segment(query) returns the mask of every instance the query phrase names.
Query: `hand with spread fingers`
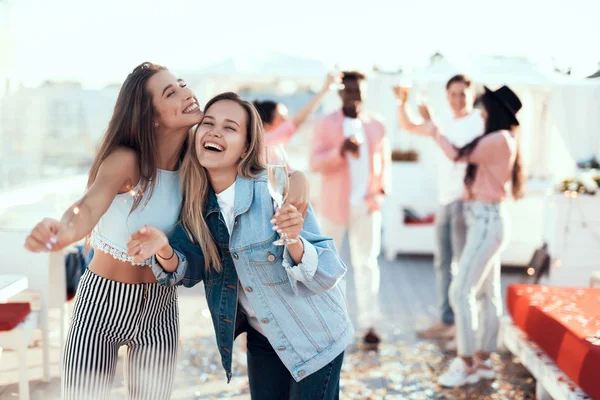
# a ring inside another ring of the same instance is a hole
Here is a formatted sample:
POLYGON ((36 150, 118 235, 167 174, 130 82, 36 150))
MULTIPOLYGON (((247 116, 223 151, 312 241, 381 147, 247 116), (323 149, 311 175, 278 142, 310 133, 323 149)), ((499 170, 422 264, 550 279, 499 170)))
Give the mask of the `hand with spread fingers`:
POLYGON ((174 251, 170 245, 167 237, 163 231, 155 227, 149 226, 144 226, 130 236, 127 246, 129 256, 133 256, 133 262, 138 263, 153 256, 157 255, 159 259, 167 260, 170 259, 174 251))
POLYGON ((296 239, 303 228, 304 223, 304 219, 301 213, 293 205, 286 203, 283 207, 278 210, 271 221, 274 225, 273 229, 277 231, 280 234, 286 233, 289 239, 296 239))
POLYGON ((44 219, 36 225, 27 237, 25 243, 25 248, 32 252, 52 252, 59 251, 76 241, 74 228, 66 225, 54 219, 44 219))

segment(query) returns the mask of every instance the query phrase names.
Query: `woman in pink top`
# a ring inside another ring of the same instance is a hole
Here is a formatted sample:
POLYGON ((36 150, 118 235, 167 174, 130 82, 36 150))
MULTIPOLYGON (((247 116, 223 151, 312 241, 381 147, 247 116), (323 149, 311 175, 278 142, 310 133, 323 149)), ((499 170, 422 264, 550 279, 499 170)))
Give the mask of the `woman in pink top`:
POLYGON ((264 101, 254 101, 253 104, 258 111, 262 120, 265 133, 264 142, 266 146, 270 145, 285 144, 290 140, 300 126, 308 117, 312 113, 318 108, 329 91, 332 84, 341 78, 333 74, 328 74, 323 87, 319 92, 292 117, 288 119, 288 110, 284 104, 268 100, 264 101))
POLYGON ((482 98, 483 107, 482 116, 485 121, 484 133, 462 148, 455 148, 438 129, 431 129, 430 134, 450 159, 468 163, 465 178, 465 215, 467 226, 466 244, 450 287, 450 300, 456 315, 458 357, 452 361, 447 371, 440 376, 438 381, 442 386, 455 387, 485 379, 493 379, 495 375, 489 355, 495 351, 498 337, 499 319, 502 313, 502 305, 499 255, 508 235, 508 220, 503 204, 510 186, 515 199, 522 197, 523 182, 518 141, 515 137, 515 131, 519 124, 515 114, 521 109, 521 102, 512 90, 505 86, 494 92, 487 88, 482 98))

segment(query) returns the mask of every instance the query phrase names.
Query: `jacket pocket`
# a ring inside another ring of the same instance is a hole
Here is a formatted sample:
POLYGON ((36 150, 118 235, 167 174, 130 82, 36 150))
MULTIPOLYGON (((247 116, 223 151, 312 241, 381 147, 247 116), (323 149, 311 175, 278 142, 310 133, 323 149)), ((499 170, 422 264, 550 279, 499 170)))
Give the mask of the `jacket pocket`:
POLYGON ((275 286, 285 284, 289 282, 289 277, 282 264, 283 258, 284 246, 277 246, 272 244, 279 237, 276 233, 272 237, 265 241, 251 246, 245 250, 245 255, 249 265, 258 276, 262 284, 268 286, 275 286))

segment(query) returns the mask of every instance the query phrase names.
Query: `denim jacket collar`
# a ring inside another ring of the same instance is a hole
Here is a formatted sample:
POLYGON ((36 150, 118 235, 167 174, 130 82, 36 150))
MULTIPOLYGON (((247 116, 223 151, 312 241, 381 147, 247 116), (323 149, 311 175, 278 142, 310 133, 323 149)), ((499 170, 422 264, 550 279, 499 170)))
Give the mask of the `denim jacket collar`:
MULTIPOLYGON (((253 178, 244 178, 239 175, 236 177, 235 186, 234 211, 236 217, 245 213, 249 210, 253 200, 255 179, 253 178)), ((205 217, 207 217, 212 213, 221 211, 220 210, 215 191, 209 183, 209 191, 205 217)))

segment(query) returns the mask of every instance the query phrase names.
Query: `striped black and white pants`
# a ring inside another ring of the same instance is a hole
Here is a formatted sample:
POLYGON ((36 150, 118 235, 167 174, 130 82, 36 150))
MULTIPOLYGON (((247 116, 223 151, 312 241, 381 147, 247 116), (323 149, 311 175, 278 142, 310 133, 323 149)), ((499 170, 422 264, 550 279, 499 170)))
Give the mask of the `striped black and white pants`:
POLYGON ((117 365, 118 351, 121 346, 127 346, 127 355, 125 361, 125 378, 129 400, 161 400, 170 398, 172 389, 176 364, 179 328, 177 292, 175 287, 165 287, 156 283, 142 284, 127 284, 103 278, 88 270, 82 276, 78 289, 64 352, 62 392, 65 400, 109 400, 117 365))

